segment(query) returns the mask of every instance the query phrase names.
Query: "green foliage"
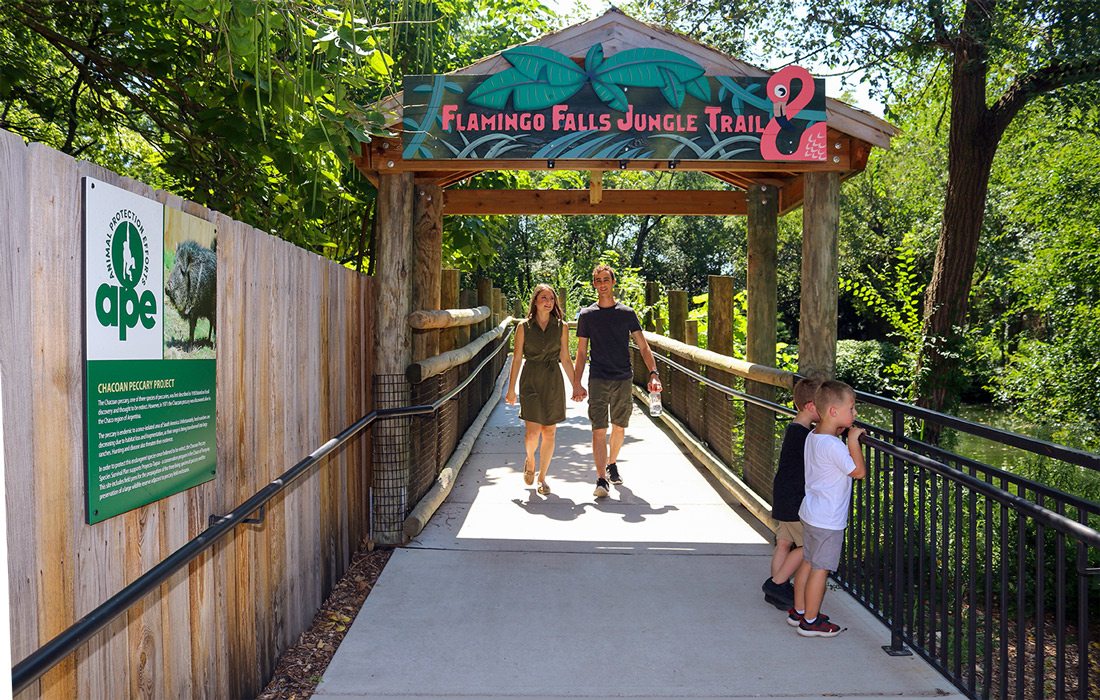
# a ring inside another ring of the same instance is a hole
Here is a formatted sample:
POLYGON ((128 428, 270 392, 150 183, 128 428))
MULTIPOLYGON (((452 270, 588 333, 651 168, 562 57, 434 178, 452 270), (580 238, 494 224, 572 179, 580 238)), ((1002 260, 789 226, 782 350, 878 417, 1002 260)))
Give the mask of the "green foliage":
MULTIPOLYGON (((374 0, 346 0, 335 5, 317 0, 114 0, 66 3, 24 0, 0 4, 0 127, 189 198, 343 263, 358 267, 369 250, 370 215, 375 195, 373 186, 360 176, 351 159, 365 142, 386 133, 385 124, 392 119, 377 109, 378 100, 393 94, 403 73, 449 70, 528 38, 546 27, 546 9, 533 0, 413 0, 397 3, 374 0), (511 13, 514 22, 492 22, 488 9, 511 13)), ((474 225, 463 233, 481 250, 492 247, 492 238, 474 225)), ((471 257, 468 244, 450 246, 471 257)))
MULTIPOLYGON (((849 278, 841 277, 839 281, 841 291, 851 294, 863 310, 884 320, 890 329, 889 335, 897 340, 897 353, 889 353, 889 360, 882 365, 883 379, 881 385, 894 395, 913 398, 918 359, 923 345, 922 323, 920 304, 924 289, 914 263, 916 255, 912 249, 898 248, 893 266, 886 271, 870 271, 870 276, 879 286, 849 278)), ((880 357, 885 360, 888 356, 880 353, 880 357)))
POLYGON ((892 374, 890 368, 897 366, 902 354, 896 345, 882 341, 844 339, 838 341, 835 372, 836 378, 859 390, 880 395, 895 396, 897 385, 891 381, 892 374))

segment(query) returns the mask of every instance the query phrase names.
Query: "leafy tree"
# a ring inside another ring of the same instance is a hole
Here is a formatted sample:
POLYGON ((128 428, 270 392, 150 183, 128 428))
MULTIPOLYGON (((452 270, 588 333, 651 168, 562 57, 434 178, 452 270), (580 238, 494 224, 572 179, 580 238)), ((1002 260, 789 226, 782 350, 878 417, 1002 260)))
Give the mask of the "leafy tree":
MULTIPOLYGON (((984 218, 993 159, 1005 131, 1022 109, 1039 95, 1056 92, 1068 102, 1076 98, 1068 88, 1100 80, 1100 6, 1078 0, 831 0, 815 3, 793 3, 788 0, 755 3, 753 8, 719 2, 702 4, 709 11, 728 7, 764 47, 785 51, 795 47, 794 61, 812 60, 833 65, 851 65, 868 71, 869 79, 882 91, 899 83, 906 88, 943 69, 950 87, 947 179, 936 254, 924 310, 924 333, 930 337, 921 363, 929 368, 921 395, 928 406, 943 407, 956 396, 960 346, 984 218), (755 22, 766 5, 765 23, 755 22)), ((678 27, 691 30, 701 9, 694 5, 679 11, 674 3, 661 3, 658 9, 678 27)))
POLYGON ((351 162, 362 143, 384 133, 389 118, 374 107, 380 98, 395 92, 402 72, 446 71, 522 40, 546 27, 546 9, 533 0, 411 0, 399 4, 382 0, 349 0, 336 4, 313 0, 162 0, 17 0, 0 4, 0 127, 95 161, 218 210, 347 264, 358 265, 368 253, 374 190, 351 162), (498 23, 489 9, 514 13, 516 22, 498 23))

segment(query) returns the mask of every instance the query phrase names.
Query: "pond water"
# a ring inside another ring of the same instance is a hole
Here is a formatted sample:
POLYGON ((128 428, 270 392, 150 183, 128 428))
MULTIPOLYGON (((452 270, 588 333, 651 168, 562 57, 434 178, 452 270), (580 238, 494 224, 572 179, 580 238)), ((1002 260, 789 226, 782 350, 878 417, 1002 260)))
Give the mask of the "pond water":
MULTIPOLYGON (((1013 466, 1022 459, 1032 460, 1036 458, 1031 453, 977 436, 951 430, 945 437, 944 444, 950 451, 983 463, 1013 471, 1013 466)), ((989 405, 964 405, 958 407, 953 415, 975 423, 1016 433, 1029 437, 1045 440, 1050 440, 1050 430, 1022 419, 1006 410, 989 405)), ((865 405, 859 407, 860 420, 883 427, 891 425, 887 410, 865 405)))

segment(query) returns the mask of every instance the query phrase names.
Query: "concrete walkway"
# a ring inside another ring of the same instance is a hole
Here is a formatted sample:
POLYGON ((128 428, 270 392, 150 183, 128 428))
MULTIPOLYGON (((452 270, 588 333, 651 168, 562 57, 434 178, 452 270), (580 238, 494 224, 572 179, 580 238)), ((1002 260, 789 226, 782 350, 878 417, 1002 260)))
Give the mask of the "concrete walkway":
POLYGON ((608 498, 596 501, 586 405, 569 403, 567 423, 560 425, 549 477, 553 493, 544 498, 522 482, 522 428, 517 409, 500 402, 485 427, 448 500, 418 539, 393 555, 317 688, 314 698, 420 698, 465 697, 580 698, 637 697, 667 698, 962 697, 918 656, 891 658, 881 650, 890 634, 851 598, 835 589, 827 594, 824 608, 846 631, 834 639, 802 638, 785 622, 785 615, 763 601, 759 586, 769 572, 768 532, 742 508, 726 502, 674 441, 636 405, 619 463, 624 481, 608 498))

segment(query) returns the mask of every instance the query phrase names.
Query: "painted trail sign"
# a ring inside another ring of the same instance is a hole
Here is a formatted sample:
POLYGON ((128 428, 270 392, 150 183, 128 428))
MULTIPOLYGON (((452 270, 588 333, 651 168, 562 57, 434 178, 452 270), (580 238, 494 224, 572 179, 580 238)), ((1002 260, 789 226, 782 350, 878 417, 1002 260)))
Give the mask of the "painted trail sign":
POLYGON ((477 159, 482 160, 551 159, 643 159, 742 161, 822 161, 826 159, 825 85, 800 66, 788 66, 768 78, 705 76, 703 67, 689 58, 661 49, 628 49, 605 59, 601 44, 595 44, 581 66, 565 55, 543 47, 519 47, 502 53, 512 67, 489 76, 418 75, 404 77, 403 155, 405 159, 477 159))

